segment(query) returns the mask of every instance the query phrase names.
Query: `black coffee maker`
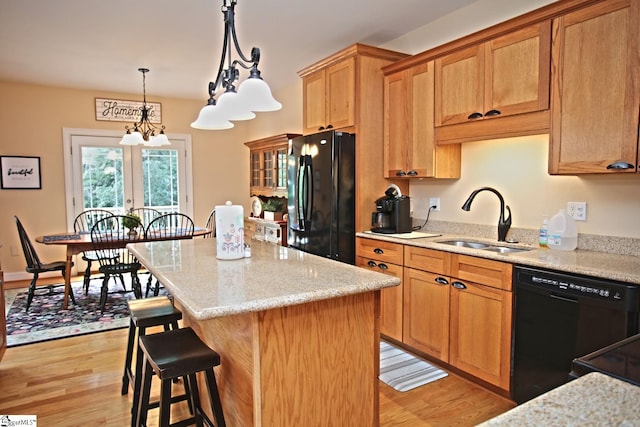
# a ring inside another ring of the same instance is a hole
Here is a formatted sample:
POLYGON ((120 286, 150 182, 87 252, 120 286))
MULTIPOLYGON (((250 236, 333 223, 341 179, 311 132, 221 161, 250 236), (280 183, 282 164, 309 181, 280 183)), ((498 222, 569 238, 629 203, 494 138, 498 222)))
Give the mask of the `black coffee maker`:
POLYGON ((394 186, 390 186, 385 192, 386 195, 376 200, 376 211, 372 213, 372 218, 371 231, 384 234, 409 233, 412 231, 412 226, 410 214, 410 197, 401 195, 398 188, 394 186))

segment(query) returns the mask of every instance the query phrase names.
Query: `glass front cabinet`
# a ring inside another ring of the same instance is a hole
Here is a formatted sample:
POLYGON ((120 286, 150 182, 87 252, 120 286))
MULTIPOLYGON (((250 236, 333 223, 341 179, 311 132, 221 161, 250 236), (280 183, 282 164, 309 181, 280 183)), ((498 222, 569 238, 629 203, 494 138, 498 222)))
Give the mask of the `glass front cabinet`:
POLYGON ((287 197, 287 161, 289 140, 300 135, 287 133, 244 143, 250 150, 249 156, 250 164, 250 195, 270 197, 287 197))

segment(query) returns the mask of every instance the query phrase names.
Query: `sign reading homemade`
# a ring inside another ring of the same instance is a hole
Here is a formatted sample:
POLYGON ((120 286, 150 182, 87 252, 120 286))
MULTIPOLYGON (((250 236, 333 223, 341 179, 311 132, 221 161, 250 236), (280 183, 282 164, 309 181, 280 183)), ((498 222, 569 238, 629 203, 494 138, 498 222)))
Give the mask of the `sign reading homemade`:
MULTIPOLYGON (((144 102, 111 99, 95 98, 96 112, 96 120, 105 121, 113 121, 138 122, 141 117, 141 109, 144 102)), ((161 103, 147 102, 147 108, 149 109, 148 116, 150 122, 155 123, 161 123, 161 103)))

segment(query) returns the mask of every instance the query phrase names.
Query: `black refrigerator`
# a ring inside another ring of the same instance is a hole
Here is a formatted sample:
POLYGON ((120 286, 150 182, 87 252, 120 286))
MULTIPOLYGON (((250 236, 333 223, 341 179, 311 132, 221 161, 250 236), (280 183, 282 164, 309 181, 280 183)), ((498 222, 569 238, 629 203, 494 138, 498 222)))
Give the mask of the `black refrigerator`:
POLYGON ((306 252, 355 265, 355 135, 343 132, 328 131, 316 134, 298 137, 291 140, 289 152, 287 177, 288 191, 288 245, 306 252))

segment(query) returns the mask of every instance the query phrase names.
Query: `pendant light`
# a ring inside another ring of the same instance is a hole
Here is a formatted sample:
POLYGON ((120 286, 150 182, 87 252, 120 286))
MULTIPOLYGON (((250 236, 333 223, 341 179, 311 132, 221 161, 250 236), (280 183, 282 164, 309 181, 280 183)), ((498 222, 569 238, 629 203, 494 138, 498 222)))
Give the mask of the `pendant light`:
POLYGON ((241 50, 237 39, 235 27, 235 7, 238 0, 223 0, 222 11, 224 18, 224 36, 219 68, 215 81, 209 83, 208 91, 209 98, 206 106, 202 108, 198 117, 191 125, 195 129, 227 129, 233 127, 232 121, 249 120, 256 117, 255 112, 262 112, 275 111, 281 109, 282 105, 274 99, 268 85, 262 78, 258 66, 260 59, 260 50, 256 47, 252 47, 250 59, 246 57, 241 50), (249 76, 241 83, 236 92, 235 83, 239 77, 239 66, 249 71, 249 76), (216 93, 221 87, 224 91, 216 98, 216 93), (236 52, 237 57, 233 60, 232 49, 236 52))
POLYGON ((147 106, 146 97, 145 77, 149 69, 144 68, 137 69, 143 74, 143 105, 140 109, 141 113, 141 117, 139 122, 133 123, 133 131, 129 126, 125 126, 126 133, 120 142, 121 145, 143 145, 155 147, 169 145, 171 145, 164 131, 165 127, 163 124, 159 128, 149 121, 149 114, 151 109, 147 106), (159 131, 157 136, 155 131, 159 131))

